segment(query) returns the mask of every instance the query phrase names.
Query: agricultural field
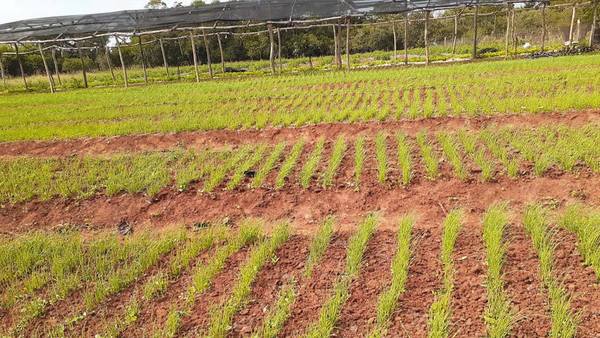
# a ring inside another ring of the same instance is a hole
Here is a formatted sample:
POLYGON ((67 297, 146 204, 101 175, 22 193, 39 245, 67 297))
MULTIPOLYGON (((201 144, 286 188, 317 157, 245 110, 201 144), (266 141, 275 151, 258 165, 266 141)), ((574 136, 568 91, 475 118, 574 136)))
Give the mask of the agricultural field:
POLYGON ((598 54, 563 57, 337 71, 323 69, 272 76, 260 74, 192 83, 156 83, 146 86, 70 89, 53 94, 10 90, 0 95, 0 337, 581 337, 600 337, 600 58, 598 54))

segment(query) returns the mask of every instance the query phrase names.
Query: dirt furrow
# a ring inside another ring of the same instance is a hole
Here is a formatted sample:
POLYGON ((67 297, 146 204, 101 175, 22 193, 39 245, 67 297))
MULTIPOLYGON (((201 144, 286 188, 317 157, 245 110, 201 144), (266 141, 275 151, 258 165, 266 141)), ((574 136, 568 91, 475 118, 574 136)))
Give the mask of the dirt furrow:
POLYGON ((162 150, 179 147, 193 148, 216 147, 231 144, 254 144, 262 142, 270 143, 300 138, 315 139, 321 136, 332 138, 343 133, 351 137, 362 132, 373 133, 384 129, 391 133, 401 130, 412 136, 421 129, 435 130, 454 130, 465 127, 473 129, 483 128, 492 124, 503 125, 536 126, 542 124, 562 123, 571 126, 578 126, 587 123, 600 121, 600 110, 588 110, 565 113, 552 113, 521 115, 509 115, 485 117, 438 117, 423 119, 376 122, 340 123, 326 123, 295 128, 274 128, 238 130, 219 130, 213 131, 131 135, 97 138, 88 138, 69 140, 23 141, 0 143, 0 156, 30 155, 35 156, 67 156, 75 154, 100 154, 162 150))
POLYGON ((284 326, 280 336, 299 336, 308 328, 311 323, 318 319, 320 307, 331 292, 333 286, 337 278, 343 273, 345 265, 345 255, 347 242, 350 234, 344 233, 336 233, 322 260, 316 267, 311 278, 303 283, 300 287, 296 301, 292 308, 291 316, 284 326))
POLYGON ((337 330, 334 335, 342 337, 365 337, 371 329, 376 317, 376 309, 379 294, 390 284, 391 274, 390 268, 392 259, 396 250, 396 236, 395 232, 387 230, 377 232, 369 242, 367 249, 364 256, 360 274, 357 280, 353 282, 350 291, 350 296, 343 308, 338 321, 337 330))
POLYGON ((247 337, 261 325, 267 311, 276 301, 282 286, 293 279, 298 280, 303 269, 308 252, 309 238, 305 236, 298 235, 294 235, 277 251, 275 260, 270 261, 267 265, 262 268, 256 280, 253 284, 252 292, 245 309, 241 310, 234 318, 232 327, 229 336, 238 337, 247 337))

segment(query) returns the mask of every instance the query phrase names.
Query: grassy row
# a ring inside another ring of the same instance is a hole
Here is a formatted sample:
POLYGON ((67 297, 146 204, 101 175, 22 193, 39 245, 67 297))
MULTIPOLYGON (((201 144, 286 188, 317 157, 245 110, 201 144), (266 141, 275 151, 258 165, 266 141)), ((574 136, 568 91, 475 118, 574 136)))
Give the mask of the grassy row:
MULTIPOLYGON (((151 197, 173 184, 175 189, 186 190, 194 183, 202 182, 201 191, 213 192, 224 184, 225 189, 236 189, 246 178, 250 188, 269 187, 266 176, 276 169, 275 188, 280 189, 284 187, 297 166, 302 165, 299 171, 299 186, 309 188, 320 169, 323 187, 333 187, 347 152, 346 138, 340 135, 331 145, 331 157, 323 160, 323 153, 327 143, 322 137, 312 147, 305 162, 300 164, 306 141, 300 140, 290 148, 281 143, 269 148, 264 145, 242 147, 236 150, 170 151, 123 155, 50 158, 17 157, 0 159, 0 202, 16 203, 35 199, 46 200, 56 197, 68 197, 85 198, 104 191, 108 196, 123 193, 143 193, 151 197), (320 163, 327 160, 326 166, 320 163)), ((407 186, 415 179, 415 169, 422 167, 426 178, 434 180, 441 175, 441 155, 451 164, 455 176, 462 180, 467 180, 478 174, 470 172, 472 166, 479 168, 481 181, 490 181, 504 174, 510 178, 529 173, 539 176, 554 168, 567 172, 589 170, 600 173, 600 149, 596 146, 600 140, 600 132, 597 124, 592 123, 579 128, 560 126, 543 126, 533 130, 511 127, 498 128, 492 127, 479 132, 461 130, 456 133, 442 132, 432 135, 420 131, 414 139, 399 133, 391 145, 386 134, 381 132, 374 137, 374 147, 367 147, 367 137, 361 136, 354 141, 354 186, 359 189, 370 154, 374 153, 378 181, 383 184, 394 183, 389 174, 396 165, 399 170, 398 184, 407 186), (397 148, 397 158, 388 158, 389 148, 397 148)))
POLYGON ((502 271, 507 249, 504 240, 506 226, 508 225, 508 212, 505 204, 499 204, 491 207, 487 210, 483 218, 483 235, 486 251, 487 273, 486 283, 488 300, 484 318, 485 318, 487 335, 492 338, 501 338, 509 336, 511 328, 515 320, 515 311, 512 309, 509 298, 504 288, 503 274, 502 271))
POLYGON ((405 216, 400 220, 397 238, 397 247, 395 255, 392 261, 391 270, 392 275, 391 279, 391 283, 379 296, 377 307, 375 326, 369 334, 369 338, 384 337, 387 333, 391 318, 397 306, 398 299, 405 291, 405 287, 408 276, 408 270, 411 258, 411 243, 412 231, 414 224, 414 217, 410 216, 405 216))
POLYGON ((531 205, 524 211, 523 222, 526 230, 532 239, 533 245, 538 257, 541 276, 543 286, 547 290, 550 307, 551 322, 550 337, 575 337, 577 333, 578 319, 571 307, 570 301, 570 297, 566 290, 561 284, 554 272, 554 230, 550 228, 547 216, 547 211, 538 205, 531 205))
POLYGON ((344 304, 350 296, 349 291, 352 281, 357 278, 361 267, 361 263, 369 241, 376 229, 377 223, 377 219, 374 215, 370 215, 360 224, 356 233, 350 238, 347 249, 346 256, 346 267, 343 276, 339 278, 333 288, 332 294, 325 302, 320 310, 319 319, 311 325, 306 333, 305 337, 326 337, 331 336, 344 304))
POLYGON ((578 249, 586 265, 590 266, 595 272, 596 275, 600 280, 600 211, 596 209, 590 209, 578 204, 574 204, 567 207, 563 215, 561 215, 559 222, 561 226, 575 233, 578 240, 578 249))
POLYGON ((462 212, 459 210, 453 210, 447 216, 444 222, 442 242, 440 258, 442 263, 443 273, 442 287, 436 294, 435 299, 429 310, 428 327, 429 327, 428 338, 450 337, 451 300, 454 287, 454 276, 455 270, 452 255, 454 250, 455 244, 462 226, 462 212))
POLYGON ((423 68, 372 70, 347 74, 338 72, 252 78, 233 81, 216 81, 199 84, 186 83, 128 88, 102 88, 54 94, 23 95, 6 95, 3 99, 0 141, 33 140, 147 133, 250 128, 263 128, 269 126, 296 126, 326 122, 383 120, 444 116, 474 116, 569 111, 600 106, 598 54, 573 57, 507 61, 423 68), (383 102, 380 107, 373 102, 383 102))

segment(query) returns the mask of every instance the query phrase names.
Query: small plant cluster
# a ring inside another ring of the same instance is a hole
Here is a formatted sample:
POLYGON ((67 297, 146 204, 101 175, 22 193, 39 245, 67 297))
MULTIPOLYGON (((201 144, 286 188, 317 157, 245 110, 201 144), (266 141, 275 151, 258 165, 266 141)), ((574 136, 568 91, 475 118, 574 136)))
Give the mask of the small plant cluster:
POLYGON ((575 233, 578 239, 578 249, 586 265, 590 266, 595 272, 596 276, 600 279, 600 250, 598 249, 600 246, 600 210, 587 208, 579 204, 573 204, 568 206, 559 220, 561 226, 575 233))

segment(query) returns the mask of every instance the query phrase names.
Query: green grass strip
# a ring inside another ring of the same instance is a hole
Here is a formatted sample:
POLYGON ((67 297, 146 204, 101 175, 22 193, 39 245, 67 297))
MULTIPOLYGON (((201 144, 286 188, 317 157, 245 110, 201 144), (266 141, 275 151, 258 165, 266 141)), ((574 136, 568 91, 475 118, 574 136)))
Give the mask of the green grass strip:
POLYGON ((578 317, 571 308, 570 297, 565 289, 555 277, 553 272, 554 258, 554 249, 555 245, 553 232, 548 223, 547 212, 544 208, 538 205, 529 205, 524 212, 523 217, 523 223, 527 232, 531 238, 539 260, 540 271, 543 285, 547 291, 549 299, 551 316, 551 329, 549 335, 551 337, 576 337, 578 323, 578 317))
POLYGON ((360 136, 356 138, 354 146, 355 153, 354 160, 354 175, 355 185, 356 189, 359 189, 361 181, 363 169, 364 168, 365 152, 364 146, 365 142, 365 136, 360 136))
POLYGON ((558 221, 560 225, 576 234, 578 241, 578 250, 583 258, 585 265, 589 266, 594 270, 597 277, 600 281, 600 210, 594 209, 589 209, 579 204, 573 204, 568 206, 558 221))
POLYGON ((397 306, 398 299, 405 291, 405 287, 408 276, 408 270, 411 258, 411 243, 412 231, 414 224, 414 217, 410 216, 403 216, 399 223, 399 230, 397 236, 397 246, 395 255, 392 261, 391 270, 392 277, 390 286, 381 293, 378 300, 375 326, 369 334, 370 338, 384 337, 387 333, 391 318, 397 306))
POLYGON ((299 140, 293 147, 290 153, 284 162, 277 176, 275 185, 276 189, 281 189, 285 184, 286 180, 289 176, 296 165, 302 153, 304 148, 305 142, 304 140, 299 140))
POLYGON ((428 335, 429 338, 436 338, 449 337, 450 333, 451 301, 454 284, 454 265, 452 257, 456 241, 460 232, 462 225, 462 211, 455 209, 448 214, 444 222, 444 225, 440 258, 442 263, 443 273, 443 284, 442 289, 437 292, 435 299, 429 310, 428 326, 429 330, 428 335))
POLYGON ((331 336, 344 304, 350 296, 349 291, 351 284, 359 274, 361 263, 369 241, 373 235, 376 229, 378 221, 374 215, 369 215, 359 226, 358 231, 350 238, 347 249, 346 258, 346 266, 344 275, 337 281, 333 289, 333 294, 326 301, 320 311, 319 319, 313 324, 309 328, 306 334, 306 337, 314 338, 327 337, 331 336))
POLYGON ((324 149, 325 142, 324 138, 320 138, 317 142, 307 161, 304 166, 300 175, 300 185, 305 189, 309 187, 312 178, 316 170, 321 159, 322 154, 324 149))
POLYGON ((274 147, 271 153, 263 165, 261 166, 252 182, 251 187, 254 188, 258 188, 262 186, 268 174, 272 171, 275 166, 276 162, 278 161, 282 154, 286 146, 286 142, 281 142, 274 147))
POLYGON ((387 159, 387 135, 380 131, 376 136, 375 143, 375 147, 376 157, 378 172, 378 180, 380 183, 384 183, 387 177, 388 166, 387 159))
POLYGON ((346 143, 345 139, 343 135, 340 135, 337 139, 334 145, 332 154, 327 168, 324 174, 323 179, 323 186, 327 188, 332 186, 335 177, 343 159, 346 151, 346 143))
POLYGON ((412 179, 412 162, 411 147, 407 140, 407 137, 402 133, 398 133, 396 137, 398 146, 398 161, 402 174, 402 185, 405 186, 409 185, 412 179))
POLYGON ((428 143, 426 132, 422 131, 417 134, 416 139, 421 151, 422 156, 426 171, 426 177, 432 180, 436 179, 439 175, 439 160, 436 155, 435 151, 429 142, 428 143))
POLYGON ((252 155, 237 167, 233 175, 228 183, 227 182, 226 189, 228 190, 232 190, 238 186, 241 183, 245 176, 247 171, 256 165, 263 157, 266 147, 265 145, 259 145, 255 150, 252 155))
POLYGON ((277 249, 287 241, 290 235, 289 224, 283 223, 276 228, 270 238, 259 245, 253 250, 245 264, 241 267, 238 279, 233 287, 232 293, 224 303, 217 307, 211 309, 211 318, 208 330, 207 337, 216 338, 225 337, 230 329, 234 315, 244 307, 246 300, 251 293, 251 287, 259 272, 266 263, 274 256, 277 249))
POLYGON ((509 221, 506 204, 500 204, 489 207, 483 218, 483 236, 486 249, 487 275, 487 281, 486 283, 488 300, 485 315, 486 329, 488 337, 493 338, 501 338, 509 336, 512 326, 515 321, 515 314, 511 306, 509 298, 506 292, 505 293, 502 269, 506 254, 506 245, 504 241, 505 231, 509 221))

